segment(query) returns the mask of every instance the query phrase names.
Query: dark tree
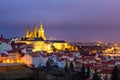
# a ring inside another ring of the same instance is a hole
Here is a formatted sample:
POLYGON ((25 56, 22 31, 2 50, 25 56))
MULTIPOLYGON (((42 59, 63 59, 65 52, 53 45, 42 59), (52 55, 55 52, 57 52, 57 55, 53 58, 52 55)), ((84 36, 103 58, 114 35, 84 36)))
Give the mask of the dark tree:
POLYGON ((84 64, 82 64, 81 71, 80 76, 81 74, 81 79, 84 80, 86 79, 85 72, 85 68, 84 64))
POLYGON ((87 66, 86 78, 89 78, 90 76, 90 68, 91 67, 87 66))
POLYGON ((64 70, 67 71, 68 71, 68 64, 67 60, 65 66, 64 70))
POLYGON ((100 80, 100 78, 98 74, 97 69, 94 70, 93 79, 91 80, 100 80))
POLYGON ((108 80, 108 76, 106 75, 104 79, 104 80, 108 80))
POLYGON ((54 66, 54 68, 58 68, 58 65, 57 62, 54 66))
POLYGON ((73 61, 70 62, 70 68, 69 66, 70 71, 74 71, 74 68, 73 61))
POLYGON ((81 78, 80 71, 77 71, 76 76, 76 80, 81 80, 81 78))
POLYGON ((111 78, 111 80, 120 80, 119 77, 119 71, 117 67, 118 66, 115 66, 112 71, 111 78))
POLYGON ((46 63, 46 67, 48 71, 50 68, 50 63, 49 58, 46 63))
MULTIPOLYGON (((34 69, 33 72, 33 80, 38 80, 39 78, 39 71, 36 69, 34 69)), ((26 79, 25 78, 25 80, 26 80, 26 79)))

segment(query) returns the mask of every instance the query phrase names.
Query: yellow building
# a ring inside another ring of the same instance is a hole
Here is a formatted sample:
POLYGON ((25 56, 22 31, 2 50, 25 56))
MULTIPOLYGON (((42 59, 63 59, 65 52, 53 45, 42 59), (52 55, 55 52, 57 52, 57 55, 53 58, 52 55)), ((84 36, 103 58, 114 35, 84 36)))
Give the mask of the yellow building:
POLYGON ((41 23, 39 28, 37 30, 37 28, 35 25, 32 32, 30 32, 30 30, 29 26, 27 27, 26 32, 26 36, 23 38, 21 38, 21 42, 24 42, 28 44, 32 44, 33 48, 32 52, 33 50, 33 52, 37 51, 41 51, 42 49, 42 51, 53 52, 54 50, 58 50, 56 51, 61 50, 63 51, 67 49, 69 50, 73 50, 74 48, 74 46, 69 45, 66 41, 62 40, 46 40, 46 37, 44 33, 44 29, 42 25, 42 23, 41 23))
POLYGON ((30 30, 29 26, 27 27, 26 32, 26 37, 24 38, 30 38, 28 39, 35 38, 43 38, 41 39, 46 40, 46 35, 45 37, 44 30, 42 24, 41 22, 39 29, 37 31, 37 27, 35 25, 32 32, 30 32, 30 30))

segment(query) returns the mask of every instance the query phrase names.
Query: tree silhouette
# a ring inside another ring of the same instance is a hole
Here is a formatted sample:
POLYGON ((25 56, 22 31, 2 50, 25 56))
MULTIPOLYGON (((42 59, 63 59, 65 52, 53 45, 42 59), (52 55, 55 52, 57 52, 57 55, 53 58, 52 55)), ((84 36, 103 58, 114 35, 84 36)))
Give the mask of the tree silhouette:
POLYGON ((74 71, 74 68, 73 61, 70 62, 70 68, 69 66, 70 71, 74 71))
POLYGON ((98 74, 97 69, 94 70, 93 79, 91 80, 100 80, 100 78, 98 74))
POLYGON ((81 79, 84 80, 85 80, 86 76, 85 75, 85 67, 83 62, 81 69, 81 73, 80 76, 81 74, 81 79))
POLYGON ((50 60, 48 59, 46 63, 46 67, 48 71, 50 68, 50 60))
POLYGON ((108 77, 107 74, 104 78, 104 80, 108 80, 108 77))
POLYGON ((56 64, 58 63, 54 64, 54 68, 58 68, 58 64, 56 64))
POLYGON ((64 70, 67 71, 68 71, 68 64, 67 60, 65 66, 64 70))
POLYGON ((112 71, 111 78, 111 80, 120 80, 119 73, 120 72, 117 67, 118 66, 115 66, 112 71))
POLYGON ((87 66, 86 78, 89 78, 90 76, 90 68, 91 67, 87 66))

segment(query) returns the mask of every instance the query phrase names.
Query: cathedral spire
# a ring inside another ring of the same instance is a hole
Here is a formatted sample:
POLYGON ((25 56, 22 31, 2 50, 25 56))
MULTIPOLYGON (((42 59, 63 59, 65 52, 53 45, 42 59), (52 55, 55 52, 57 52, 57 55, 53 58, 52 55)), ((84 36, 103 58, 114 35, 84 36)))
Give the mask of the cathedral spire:
POLYGON ((42 21, 40 24, 40 26, 38 31, 38 35, 39 39, 40 37, 44 39, 45 41, 46 39, 46 38, 44 34, 44 30, 42 25, 42 21))
POLYGON ((42 20, 40 23, 40 29, 41 31, 44 30, 42 24, 42 20))
POLYGON ((27 26, 27 30, 30 31, 30 28, 28 24, 27 26))

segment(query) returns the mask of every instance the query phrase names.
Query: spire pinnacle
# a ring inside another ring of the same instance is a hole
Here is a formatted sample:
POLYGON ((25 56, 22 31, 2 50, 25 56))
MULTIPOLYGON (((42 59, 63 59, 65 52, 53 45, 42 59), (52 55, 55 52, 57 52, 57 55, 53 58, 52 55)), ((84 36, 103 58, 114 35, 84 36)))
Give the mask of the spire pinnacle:
POLYGON ((27 27, 26 31, 30 31, 30 28, 28 24, 27 27))
POLYGON ((40 23, 40 30, 43 30, 42 21, 40 23))
POLYGON ((35 25, 34 24, 33 30, 37 30, 37 26, 35 25))

